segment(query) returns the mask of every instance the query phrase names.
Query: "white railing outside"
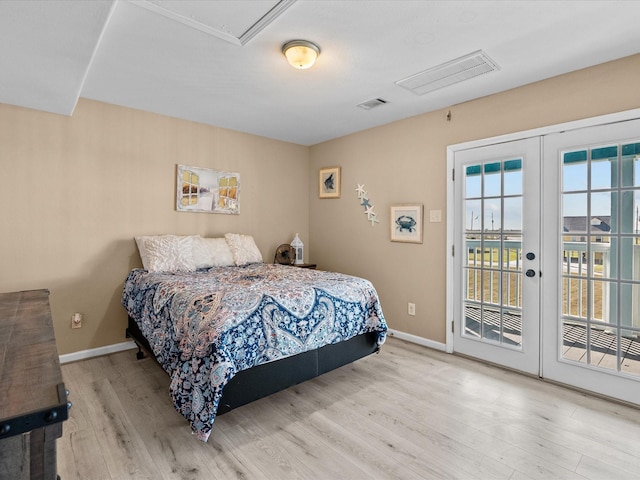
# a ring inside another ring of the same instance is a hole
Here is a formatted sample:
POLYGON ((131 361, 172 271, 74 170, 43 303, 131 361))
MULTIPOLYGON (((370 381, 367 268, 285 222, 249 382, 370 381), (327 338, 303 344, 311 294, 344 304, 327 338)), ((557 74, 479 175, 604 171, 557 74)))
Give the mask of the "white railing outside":
MULTIPOLYGON (((522 262, 522 249, 520 240, 478 239, 466 239, 465 250, 467 257, 466 302, 473 304, 483 303, 491 306, 518 310, 522 307, 521 300, 523 267, 522 262), (508 274, 509 281, 504 282, 504 274, 508 274), (498 292, 503 288, 502 297, 498 292), (486 284, 482 285, 483 276, 486 284)), ((588 253, 586 242, 563 241, 562 276, 563 313, 566 318, 587 321, 587 289, 591 288, 591 320, 606 323, 610 323, 610 312, 617 312, 617 306, 611 303, 610 292, 611 281, 599 281, 600 278, 610 280, 611 264, 611 243, 592 242, 588 253), (588 269, 590 262, 592 266, 592 273, 588 269)), ((640 296, 634 288, 633 292, 621 292, 620 305, 630 311, 631 321, 629 326, 640 329, 640 296)), ((633 245, 633 272, 640 272, 640 245, 633 245)))
POLYGON ((520 240, 510 240, 488 239, 466 239, 467 266, 473 271, 471 285, 467 284, 467 300, 482 301, 486 304, 521 309, 522 274, 522 249, 520 240), (484 286, 484 293, 482 289, 482 269, 490 274, 485 276, 485 281, 489 284, 484 286), (498 294, 500 286, 505 282, 502 297, 498 294), (504 274, 508 275, 509 281, 504 282, 504 274), (473 291, 473 297, 469 296, 473 291))

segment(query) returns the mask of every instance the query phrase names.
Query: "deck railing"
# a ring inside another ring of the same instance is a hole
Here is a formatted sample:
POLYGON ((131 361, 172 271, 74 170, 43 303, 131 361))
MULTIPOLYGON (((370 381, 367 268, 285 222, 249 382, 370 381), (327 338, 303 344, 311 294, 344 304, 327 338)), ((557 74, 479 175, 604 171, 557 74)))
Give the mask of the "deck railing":
POLYGON ((469 275, 466 296, 467 300, 486 303, 498 307, 506 307, 518 309, 522 308, 522 255, 521 240, 485 239, 484 240, 476 239, 467 239, 466 244, 468 259, 469 275))
POLYGON ((563 246, 562 268, 563 284, 563 313, 566 317, 586 320, 588 315, 587 302, 590 297, 591 319, 609 324, 610 312, 610 287, 608 282, 603 282, 599 279, 610 277, 611 265, 611 243, 592 242, 588 253, 586 242, 564 241, 563 246), (587 278, 591 278, 591 296, 588 295, 589 282, 587 278))
MULTIPOLYGON (((561 266, 562 286, 563 316, 585 322, 590 311, 590 320, 609 324, 611 318, 621 318, 621 322, 635 328, 640 327, 640 289, 622 289, 620 301, 621 312, 618 314, 618 302, 611 299, 611 289, 619 285, 612 278, 611 254, 612 248, 611 243, 591 242, 588 250, 586 242, 564 241, 561 266), (587 289, 591 287, 591 295, 587 294, 587 289), (590 309, 586 306, 590 298, 590 309)), ((521 295, 523 270, 522 255, 522 248, 520 240, 506 239, 466 239, 466 246, 468 274, 465 297, 467 302, 471 304, 482 303, 504 309, 520 309, 522 305, 521 295)), ((633 245, 630 268, 635 272, 640 273, 640 245, 633 245)))

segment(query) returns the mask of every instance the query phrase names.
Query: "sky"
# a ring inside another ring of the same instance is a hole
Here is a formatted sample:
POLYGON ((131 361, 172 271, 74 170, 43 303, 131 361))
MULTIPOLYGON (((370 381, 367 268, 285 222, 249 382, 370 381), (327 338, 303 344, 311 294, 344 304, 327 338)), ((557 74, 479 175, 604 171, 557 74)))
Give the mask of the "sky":
MULTIPOLYGON (((521 230, 523 170, 517 163, 514 168, 504 170, 504 217, 502 217, 500 196, 501 190, 501 178, 500 171, 486 173, 485 163, 485 175, 480 175, 480 166, 471 166, 466 169, 468 173, 465 178, 465 193, 466 229, 480 230, 482 203, 480 199, 482 192, 482 183, 484 178, 484 229, 495 230, 501 228, 501 218, 504 218, 504 230, 521 230)), ((616 202, 618 194, 615 190, 618 183, 616 171, 617 159, 604 158, 596 160, 564 163, 562 174, 562 186, 563 190, 562 201, 563 216, 588 216, 588 196, 586 192, 588 185, 588 165, 591 165, 591 216, 612 216, 611 201, 616 202)), ((640 208, 640 190, 628 190, 623 193, 623 205, 627 206, 623 214, 626 218, 626 224, 634 227, 624 227, 625 222, 623 219, 623 233, 636 233, 640 208)), ((623 187, 640 186, 640 156, 623 157, 623 167, 630 172, 622 178, 623 187)), ((489 164, 498 166, 499 162, 489 164)))

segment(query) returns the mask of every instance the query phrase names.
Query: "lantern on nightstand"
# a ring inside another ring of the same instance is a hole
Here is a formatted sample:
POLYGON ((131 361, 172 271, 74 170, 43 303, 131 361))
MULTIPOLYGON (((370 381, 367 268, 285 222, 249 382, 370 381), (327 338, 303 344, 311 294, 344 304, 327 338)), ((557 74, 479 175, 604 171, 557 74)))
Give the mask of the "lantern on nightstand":
POLYGON ((290 245, 294 249, 295 255, 295 264, 303 264, 304 262, 303 252, 304 246, 297 233, 290 245))

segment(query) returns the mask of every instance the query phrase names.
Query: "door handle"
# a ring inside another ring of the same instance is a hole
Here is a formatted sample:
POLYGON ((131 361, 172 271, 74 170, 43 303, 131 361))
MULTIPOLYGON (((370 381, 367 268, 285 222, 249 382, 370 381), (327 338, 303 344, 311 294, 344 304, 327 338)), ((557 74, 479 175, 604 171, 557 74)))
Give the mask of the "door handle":
POLYGON ((528 269, 525 273, 526 276, 529 277, 533 277, 537 274, 536 273, 533 269, 528 269))
POLYGON ((529 260, 534 260, 535 258, 535 254, 533 252, 529 252, 526 254, 526 258, 529 260))

